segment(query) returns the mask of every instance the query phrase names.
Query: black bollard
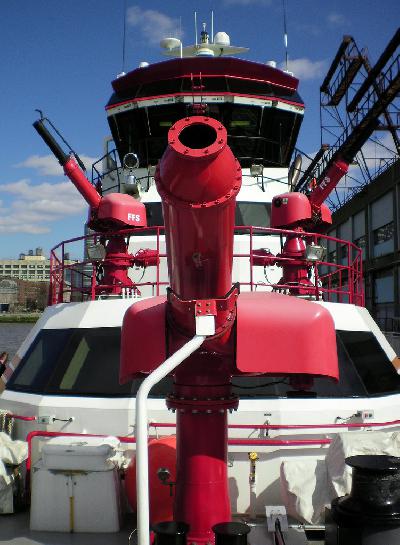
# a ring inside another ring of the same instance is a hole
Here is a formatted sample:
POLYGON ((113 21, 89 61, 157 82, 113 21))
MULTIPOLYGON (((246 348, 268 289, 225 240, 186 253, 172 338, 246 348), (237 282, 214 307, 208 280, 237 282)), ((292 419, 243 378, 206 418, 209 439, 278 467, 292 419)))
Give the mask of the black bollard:
POLYGON ((187 534, 189 530, 189 525, 183 522, 165 521, 152 525, 151 528, 155 535, 154 541, 154 545, 186 545, 187 541, 187 534))
POLYGON ((352 486, 350 494, 333 500, 332 505, 332 521, 327 526, 326 545, 353 545, 398 545, 400 541, 400 458, 386 455, 360 455, 346 458, 346 464, 353 468, 352 486))
POLYGON ((212 529, 215 535, 215 545, 247 545, 247 535, 251 529, 248 525, 244 523, 234 522, 222 522, 224 523, 219 523, 213 526, 212 529))

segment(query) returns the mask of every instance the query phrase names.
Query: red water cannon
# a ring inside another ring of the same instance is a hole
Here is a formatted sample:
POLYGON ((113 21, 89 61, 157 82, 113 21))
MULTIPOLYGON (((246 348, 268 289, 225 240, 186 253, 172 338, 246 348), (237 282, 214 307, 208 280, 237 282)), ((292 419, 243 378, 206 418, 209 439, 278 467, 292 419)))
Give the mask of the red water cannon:
MULTIPOLYGON (((334 190, 342 178, 348 171, 350 163, 371 135, 380 125, 379 116, 383 114, 386 108, 394 99, 398 90, 398 77, 393 79, 392 66, 388 70, 389 77, 381 80, 386 82, 382 89, 382 93, 375 93, 377 88, 376 83, 373 97, 368 98, 368 105, 357 125, 353 126, 350 131, 345 131, 336 144, 334 153, 327 160, 322 156, 324 151, 321 147, 320 155, 313 168, 307 171, 295 187, 295 191, 274 197, 272 202, 271 219, 271 227, 276 228, 322 233, 332 224, 330 211, 324 202, 334 190), (322 170, 319 175, 310 181, 309 177, 314 173, 319 162, 322 170), (298 193, 299 189, 306 189, 306 193, 298 193)), ((288 286, 288 282, 293 282, 288 291, 292 294, 311 295, 312 291, 299 287, 311 270, 311 264, 297 264, 289 260, 282 264, 283 274, 279 284, 288 286)), ((293 238, 297 238, 297 245, 306 248, 307 244, 303 235, 288 235, 281 257, 290 259, 288 244, 293 245, 293 238)), ((392 52, 393 43, 388 49, 389 53, 383 56, 385 63, 392 52)), ((372 76, 366 79, 371 83, 372 76)), ((365 84, 363 93, 367 90, 365 84)))
POLYGON ((162 200, 165 223, 166 249, 171 286, 166 297, 157 297, 135 302, 126 312, 122 327, 120 378, 121 382, 156 372, 165 360, 183 346, 195 335, 207 336, 205 342, 173 371, 174 381, 173 391, 167 398, 167 406, 177 414, 177 470, 174 504, 174 519, 190 524, 189 540, 200 544, 213 543, 212 526, 231 519, 227 472, 227 412, 237 409, 238 399, 231 391, 231 377, 250 374, 292 376, 299 378, 304 375, 338 377, 334 324, 330 315, 323 307, 295 298, 272 293, 239 293, 238 286, 232 284, 235 199, 241 185, 241 169, 227 144, 227 131, 219 121, 205 116, 193 116, 178 121, 169 131, 167 148, 157 168, 155 179, 162 200))
POLYGON ((84 166, 79 157, 74 154, 66 154, 44 124, 46 118, 42 118, 34 122, 33 126, 53 153, 63 168, 65 175, 70 179, 89 206, 89 217, 88 226, 92 229, 104 233, 104 240, 108 240, 105 246, 105 253, 104 260, 98 265, 96 293, 110 293, 118 296, 126 289, 135 291, 135 287, 128 275, 128 269, 135 263, 135 257, 128 253, 128 246, 123 236, 117 235, 119 231, 127 228, 147 226, 146 211, 144 204, 127 194, 113 193, 102 196, 90 182, 82 170, 84 166), (112 236, 107 237, 107 233, 116 233, 112 236))
POLYGON ((274 197, 272 201, 271 218, 271 228, 292 229, 300 227, 305 230, 308 230, 320 232, 326 230, 332 222, 331 214, 329 208, 323 203, 339 182, 340 180, 348 171, 349 163, 340 159, 333 161, 326 173, 320 180, 315 180, 314 185, 311 189, 308 194, 297 192, 292 192, 279 195, 274 197))
POLYGON ((132 227, 143 227, 147 226, 145 205, 129 195, 117 193, 112 193, 104 196, 101 196, 85 175, 74 156, 69 154, 65 153, 61 147, 46 127, 42 118, 33 123, 33 126, 53 153, 63 168, 65 174, 71 181, 88 204, 90 208, 89 221, 89 227, 98 231, 115 231, 121 229, 132 227))
MULTIPOLYGON (((324 232, 332 223, 331 213, 324 201, 337 185, 340 180, 348 171, 349 163, 344 160, 338 158, 333 161, 321 179, 314 182, 314 186, 307 195, 296 191, 275 196, 272 201, 271 216, 271 227, 295 231, 292 233, 288 233, 281 253, 277 254, 275 258, 271 255, 263 255, 263 249, 257 249, 253 251, 253 261, 256 266, 270 266, 275 264, 282 267, 282 276, 275 288, 294 295, 306 296, 315 294, 315 288, 314 283, 310 281, 311 271, 315 260, 307 260, 307 249, 310 242, 304 234, 305 231, 314 232, 324 232)), ((323 247, 313 248, 320 251, 322 257, 323 247)))

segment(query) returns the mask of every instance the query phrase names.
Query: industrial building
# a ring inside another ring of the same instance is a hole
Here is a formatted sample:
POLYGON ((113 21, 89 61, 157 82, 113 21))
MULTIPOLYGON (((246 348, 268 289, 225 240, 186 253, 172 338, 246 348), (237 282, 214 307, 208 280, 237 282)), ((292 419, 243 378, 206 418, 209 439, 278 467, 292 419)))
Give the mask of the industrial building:
MULTIPOLYGON (((384 330, 389 331, 400 332, 400 160, 397 160, 333 214, 333 227, 328 234, 341 239, 350 240, 363 250, 363 265, 366 301, 366 306, 384 330)), ((328 261, 342 263, 347 262, 347 247, 331 242, 328 246, 328 261)))
POLYGON ((36 248, 36 251, 29 250, 28 254, 21 253, 18 259, 0 259, 0 277, 15 278, 28 281, 50 281, 50 260, 44 256, 42 248, 36 248))

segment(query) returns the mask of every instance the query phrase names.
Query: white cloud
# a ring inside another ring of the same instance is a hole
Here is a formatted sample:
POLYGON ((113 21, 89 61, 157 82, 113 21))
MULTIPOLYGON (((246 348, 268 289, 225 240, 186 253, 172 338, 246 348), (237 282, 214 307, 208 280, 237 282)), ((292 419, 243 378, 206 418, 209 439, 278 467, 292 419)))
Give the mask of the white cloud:
MULTIPOLYGON (((393 159, 396 155, 396 149, 391 135, 388 131, 382 134, 373 135, 374 140, 368 140, 362 148, 363 155, 367 166, 371 173, 387 164, 387 160, 393 159)), ((358 165, 351 165, 350 170, 353 176, 358 170, 358 165)), ((357 155, 355 160, 362 161, 361 154, 359 158, 357 155)))
MULTIPOLYGON (((293 73, 295 77, 299 78, 301 80, 308 80, 320 78, 324 75, 327 65, 325 60, 319 61, 312 61, 306 58, 300 58, 296 59, 289 59, 288 66, 288 70, 293 73)), ((284 63, 280 63, 280 69, 285 69, 286 67, 284 63)))
POLYGON ((15 234, 19 233, 34 234, 45 234, 50 232, 50 229, 46 227, 41 227, 37 225, 33 224, 26 223, 22 225, 15 221, 11 218, 0 218, 0 233, 4 233, 15 234))
POLYGON ((0 184, 0 192, 13 194, 33 202, 39 199, 48 199, 54 202, 61 201, 72 198, 76 201, 83 201, 73 184, 69 181, 54 183, 45 182, 38 184, 32 184, 29 179, 23 179, 16 182, 5 184, 0 184))
POLYGON ((341 26, 347 23, 347 20, 344 15, 337 13, 331 12, 333 13, 328 14, 327 18, 328 22, 332 25, 336 25, 341 26))
POLYGON ((0 193, 8 194, 13 198, 6 209, 4 201, 2 205, 2 212, 0 218, 0 233, 29 233, 38 234, 47 233, 51 230, 47 223, 59 221, 66 217, 82 213, 88 206, 71 182, 33 184, 27 179, 23 179, 16 182, 5 184, 0 184, 0 193))
MULTIPOLYGON (((32 155, 22 162, 16 165, 16 167, 31 168, 37 170, 39 175, 46 176, 61 176, 64 174, 62 168, 55 157, 52 155, 40 156, 36 155, 32 155)), ((84 155, 79 156, 83 162, 88 170, 89 171, 92 164, 97 161, 97 158, 92 157, 84 155)))
POLYGON ((158 45, 161 39, 168 37, 180 37, 180 25, 178 19, 172 18, 161 12, 151 9, 143 9, 138 5, 130 7, 127 11, 127 23, 132 27, 136 27, 151 45, 158 45))

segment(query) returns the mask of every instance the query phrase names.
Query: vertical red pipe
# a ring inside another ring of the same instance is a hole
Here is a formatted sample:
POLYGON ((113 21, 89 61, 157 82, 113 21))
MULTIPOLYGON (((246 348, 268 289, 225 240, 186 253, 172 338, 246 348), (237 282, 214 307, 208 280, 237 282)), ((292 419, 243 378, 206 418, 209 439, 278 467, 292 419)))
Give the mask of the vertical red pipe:
MULTIPOLYGON (((168 136, 169 145, 158 166, 155 177, 157 188, 162 198, 165 226, 168 266, 171 288, 177 300, 184 304, 194 300, 227 298, 232 286, 233 240, 235 212, 235 198, 241 186, 241 168, 228 146, 226 129, 217 120, 200 115, 179 120, 170 130, 168 136)), ((176 370, 174 384, 174 392, 167 400, 168 406, 177 411, 177 475, 175 509, 175 520, 190 524, 189 541, 200 544, 214 542, 212 527, 216 523, 229 521, 231 516, 227 481, 227 410, 237 406, 237 400, 230 396, 230 377, 233 369, 230 355, 225 360, 219 353, 221 337, 213 340, 213 350, 203 346, 201 353, 195 353, 176 370)), ((175 323, 170 326, 170 346, 183 341, 179 336, 182 330, 190 334, 194 318, 194 308, 191 313, 180 312, 179 305, 173 305, 171 296, 169 311, 175 323)), ((228 333, 233 320, 224 329, 228 333)))
POLYGON ((192 412, 193 411, 178 412, 177 419, 177 481, 179 485, 176 490, 175 509, 175 519, 186 521, 190 524, 190 540, 198 543, 213 542, 212 526, 222 521, 229 521, 231 516, 227 480, 227 422, 226 409, 220 413, 192 412))

